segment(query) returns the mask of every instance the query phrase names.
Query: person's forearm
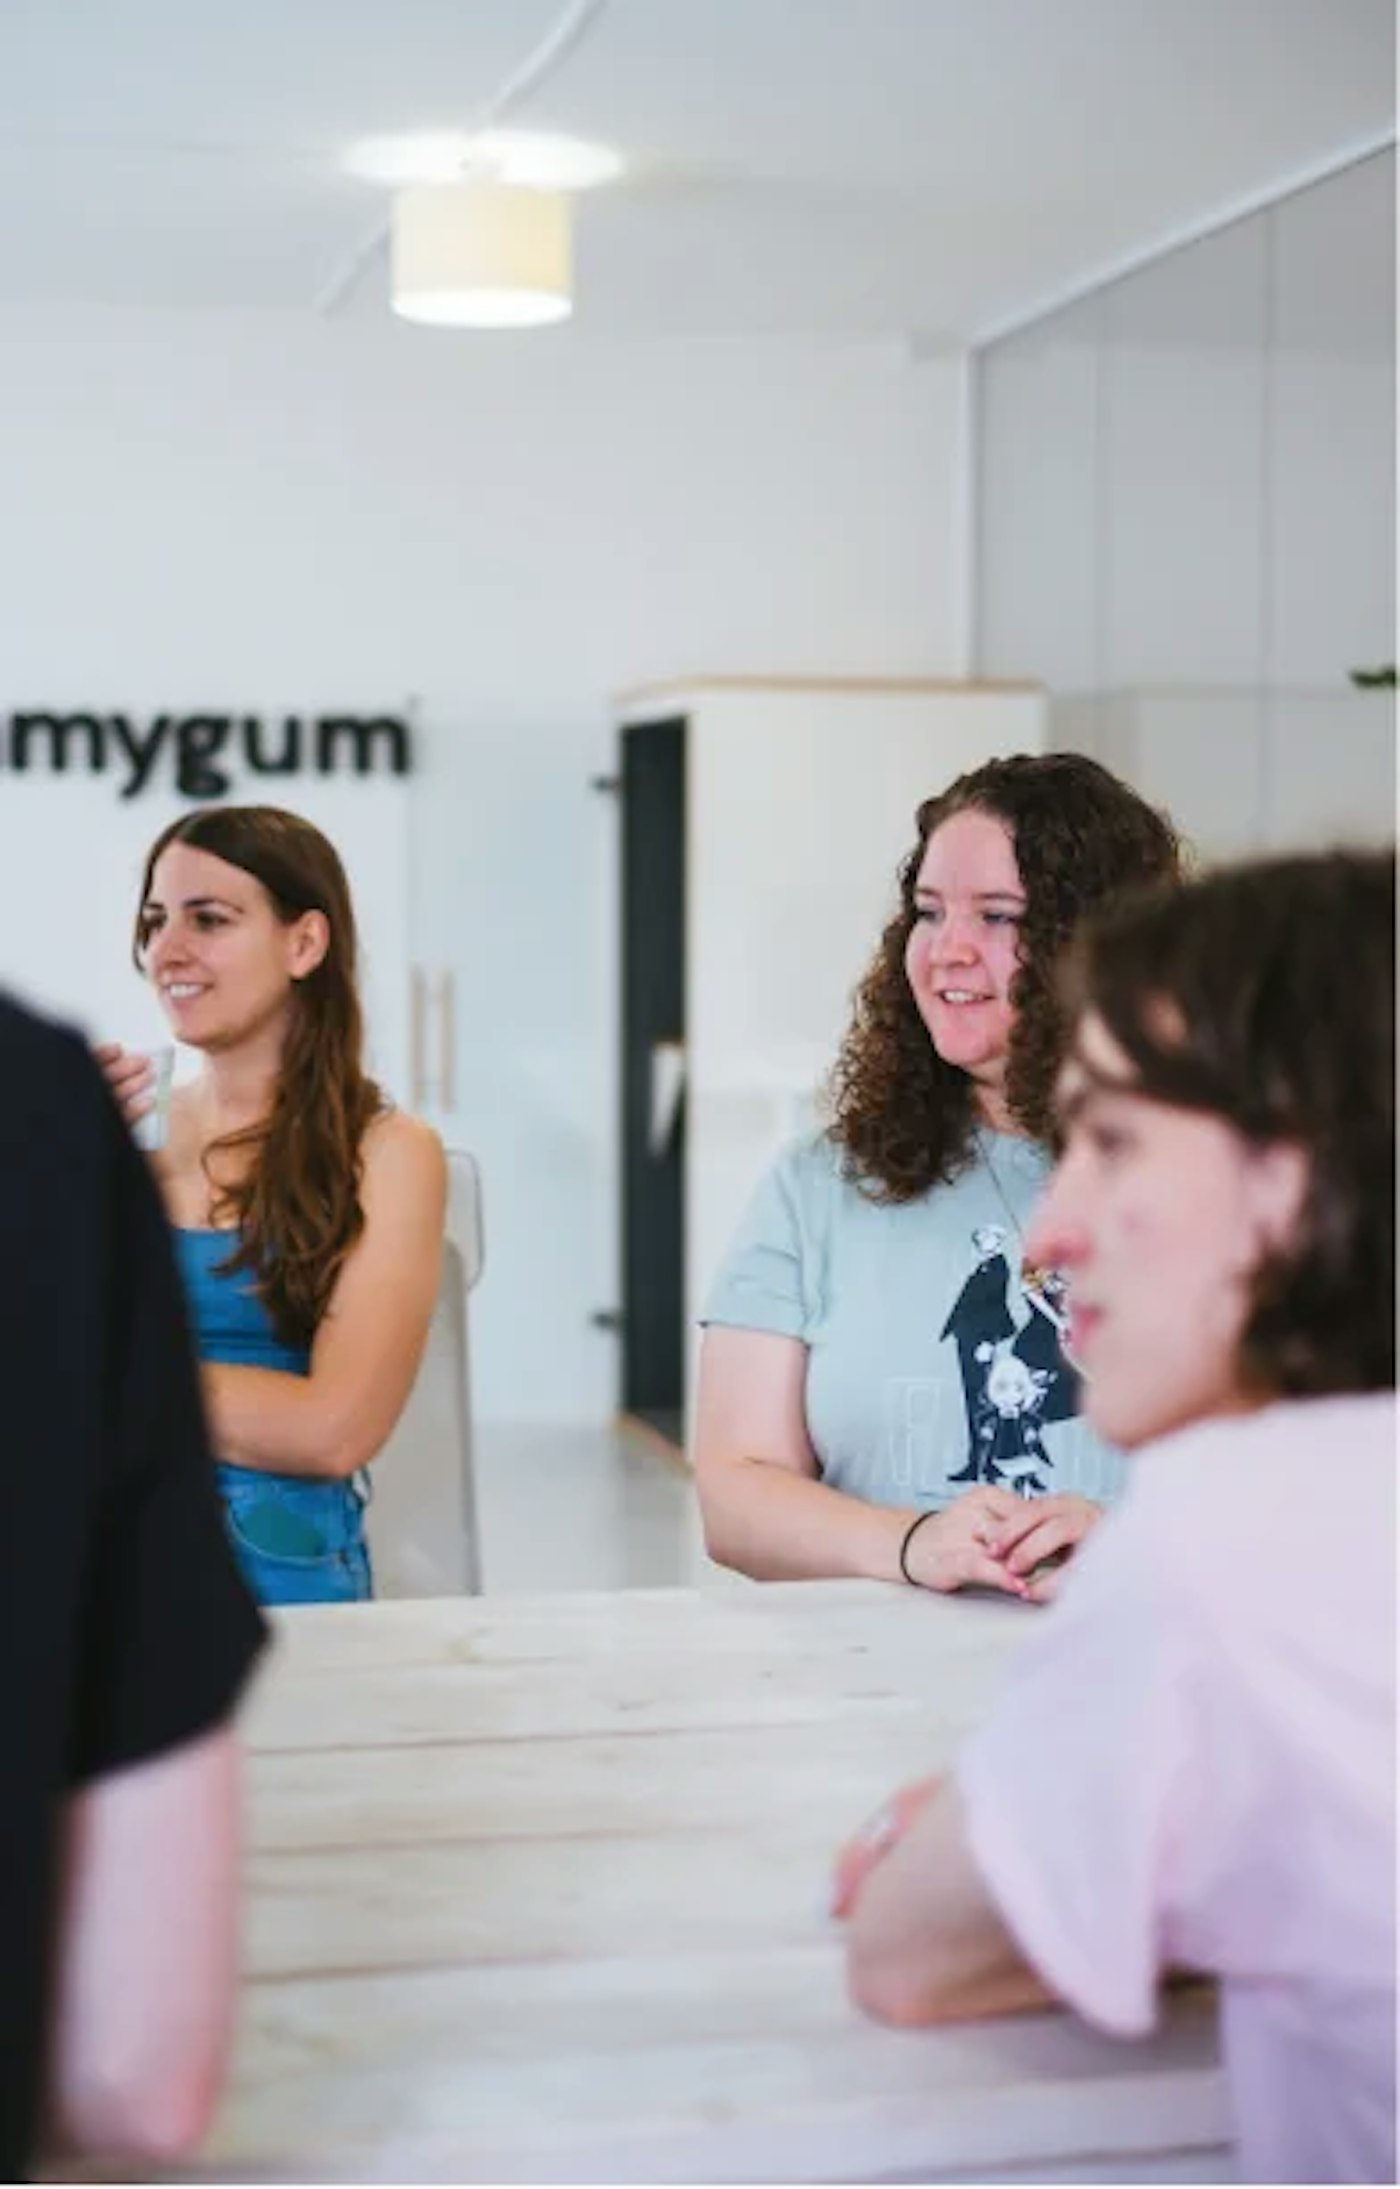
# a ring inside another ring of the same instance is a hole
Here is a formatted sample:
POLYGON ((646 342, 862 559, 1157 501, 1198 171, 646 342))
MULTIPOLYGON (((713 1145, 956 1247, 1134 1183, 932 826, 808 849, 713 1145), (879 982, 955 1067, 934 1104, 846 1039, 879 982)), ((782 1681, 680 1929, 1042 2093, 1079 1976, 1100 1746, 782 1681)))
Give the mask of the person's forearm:
POLYGON ((916 1510, 879 1507, 770 1462, 746 1460, 726 1463, 701 1477, 699 1490, 707 1549, 716 1562, 758 1579, 855 1578, 899 1581, 899 1549, 916 1510))
POLYGON ((990 2018, 1036 2010, 1056 2002, 1034 1970, 1011 1958, 995 1966, 969 1968, 957 1942, 934 1938, 908 1919, 908 1909, 896 1904, 883 1910, 881 1926, 868 1919, 852 1927, 848 1958, 848 1982, 854 2002, 875 2019, 903 2028, 990 2018))
POLYGON ((990 1897, 969 1849, 965 1814, 955 1779, 945 1779, 887 1856, 878 1862, 860 1887, 848 1928, 848 1979, 855 2003, 878 2019, 904 2027, 1020 2012, 1050 2003, 1051 1995, 1025 1960, 990 1897))
POLYGON ((80 2153, 172 2164, 205 2134, 223 2081, 237 1995, 243 1778, 238 1747, 228 1729, 219 1729, 90 1785, 69 1807, 56 1931, 54 1986, 43 2135, 51 2155, 80 2153))
POLYGON ((996 1925, 970 1919, 936 1869, 911 1881, 901 1847, 871 1878, 859 1900, 848 1933, 848 1981, 854 2001, 875 2019, 906 2027, 984 2018, 1024 2011, 1052 2003, 1046 1987, 1008 1942, 1003 1945, 996 1925))
POLYGON ((210 1417, 212 1442, 220 1460, 260 1471, 344 1480, 375 1455, 356 1432, 356 1408, 336 1401, 311 1378, 284 1371, 206 1362, 201 1371, 203 1394, 210 1417))

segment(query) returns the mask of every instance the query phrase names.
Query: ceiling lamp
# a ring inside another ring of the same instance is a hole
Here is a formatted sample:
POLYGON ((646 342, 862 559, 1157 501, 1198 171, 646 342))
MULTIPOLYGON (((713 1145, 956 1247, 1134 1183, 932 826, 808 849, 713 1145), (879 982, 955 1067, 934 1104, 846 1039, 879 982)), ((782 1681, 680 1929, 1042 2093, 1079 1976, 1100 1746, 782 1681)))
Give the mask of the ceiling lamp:
POLYGON ((562 320, 572 311, 570 201, 558 192, 483 181, 463 180, 404 189, 393 199, 391 305, 398 316, 432 326, 519 329, 562 320))
POLYGON ((553 132, 531 132, 500 128, 473 133, 439 131, 377 136, 354 141, 342 158, 347 173, 391 188, 464 179, 470 173, 480 179, 542 189, 587 190, 615 180, 623 170, 622 156, 610 146, 553 132))

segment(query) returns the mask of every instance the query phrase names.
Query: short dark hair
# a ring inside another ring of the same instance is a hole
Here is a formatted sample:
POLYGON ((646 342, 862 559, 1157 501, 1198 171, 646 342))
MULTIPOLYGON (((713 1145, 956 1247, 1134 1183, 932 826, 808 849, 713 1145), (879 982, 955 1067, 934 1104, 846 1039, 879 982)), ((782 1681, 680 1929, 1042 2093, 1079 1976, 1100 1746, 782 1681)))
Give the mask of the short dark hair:
POLYGON ((1395 856, 1390 852, 1339 851, 1250 862, 1218 871, 1167 896, 1156 892, 1088 922, 1066 964, 1063 986, 1069 1008, 1093 1011, 1132 1064, 1138 1092, 1164 1104, 1221 1117, 1255 1145, 1292 1142, 1308 1155, 1309 1183, 1294 1240, 1259 1270, 1241 1347, 1241 1365, 1252 1388, 1279 1396, 1387 1389, 1395 1384, 1395 856))
POLYGON ((1020 964, 1011 995, 1016 1011, 1007 1064, 1006 1101, 1018 1124, 1035 1139, 1050 1137, 1055 1082, 1067 1028, 1055 981, 1056 958, 1081 918, 1128 887, 1174 881, 1182 871, 1183 849, 1170 820, 1099 763, 1078 753, 1004 756, 965 773, 917 808, 915 844, 898 869, 899 902, 854 998, 854 1013, 831 1080, 831 1131, 847 1170, 874 1199, 909 1202, 955 1174, 969 1157, 976 1118, 976 1090, 967 1073, 940 1058, 923 1022, 905 971, 905 949, 916 918, 915 883, 930 836, 956 814, 976 810, 1002 822, 1010 834, 1027 905, 1020 932, 1020 964))

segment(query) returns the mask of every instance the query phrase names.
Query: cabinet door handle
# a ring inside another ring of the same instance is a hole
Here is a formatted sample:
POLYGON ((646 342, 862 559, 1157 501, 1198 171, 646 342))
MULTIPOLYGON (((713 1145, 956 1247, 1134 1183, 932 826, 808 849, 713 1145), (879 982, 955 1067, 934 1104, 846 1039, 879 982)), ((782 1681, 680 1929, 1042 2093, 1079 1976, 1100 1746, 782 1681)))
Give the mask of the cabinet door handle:
POLYGON ((427 1079, 426 1056, 426 983, 422 969, 415 964, 411 970, 410 1000, 410 1106, 414 1112, 420 1111, 425 1104, 427 1079))
POLYGON ((455 985, 455 973, 449 969, 442 974, 439 989, 440 1096, 443 1113, 455 1114, 456 1102, 455 985))

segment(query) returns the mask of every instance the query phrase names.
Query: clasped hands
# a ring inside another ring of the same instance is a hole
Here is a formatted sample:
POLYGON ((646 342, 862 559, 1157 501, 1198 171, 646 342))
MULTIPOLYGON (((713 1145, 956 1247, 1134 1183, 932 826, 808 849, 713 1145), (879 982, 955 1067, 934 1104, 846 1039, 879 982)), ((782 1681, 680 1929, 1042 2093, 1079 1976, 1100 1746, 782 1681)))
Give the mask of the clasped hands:
POLYGON ((1049 1602, 1058 1591, 1061 1564, 1102 1516, 1102 1507, 1072 1492, 1028 1500, 996 1486, 977 1486, 919 1526, 908 1543, 907 1570, 915 1585, 944 1594, 972 1585, 993 1588, 1031 1602, 1049 1602))

